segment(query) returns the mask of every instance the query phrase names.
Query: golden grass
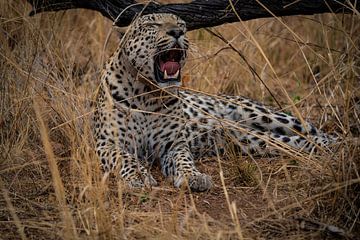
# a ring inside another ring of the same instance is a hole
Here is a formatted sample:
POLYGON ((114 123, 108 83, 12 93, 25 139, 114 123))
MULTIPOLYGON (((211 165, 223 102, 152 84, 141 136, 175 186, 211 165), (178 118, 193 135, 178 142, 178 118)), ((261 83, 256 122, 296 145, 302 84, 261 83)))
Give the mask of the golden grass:
POLYGON ((211 30, 222 36, 225 42, 203 29, 187 34, 192 42, 190 56, 186 69, 186 85, 194 89, 214 94, 223 93, 247 96, 272 105, 279 104, 293 113, 299 112, 304 119, 309 120, 326 131, 336 132, 344 139, 332 153, 315 156, 299 156, 286 155, 270 159, 255 159, 238 155, 230 149, 222 159, 204 159, 197 164, 205 172, 213 176, 215 187, 209 192, 192 194, 184 190, 176 190, 161 175, 157 169, 152 170, 160 186, 150 190, 130 190, 111 176, 106 180, 99 168, 91 131, 91 101, 98 84, 103 63, 116 47, 118 41, 115 33, 105 45, 112 24, 97 13, 81 10, 44 14, 31 18, 27 16, 30 7, 22 1, 0 1, 0 97, 0 185, 2 190, 0 200, 0 239, 122 239, 126 238, 187 239, 249 239, 253 238, 298 239, 333 238, 337 229, 339 236, 355 239, 360 233, 359 213, 360 201, 359 149, 360 113, 359 39, 360 35, 359 15, 319 15, 311 17, 291 17, 257 20, 217 27, 211 30), (276 98, 272 98, 262 83, 249 69, 248 65, 254 69, 276 98))

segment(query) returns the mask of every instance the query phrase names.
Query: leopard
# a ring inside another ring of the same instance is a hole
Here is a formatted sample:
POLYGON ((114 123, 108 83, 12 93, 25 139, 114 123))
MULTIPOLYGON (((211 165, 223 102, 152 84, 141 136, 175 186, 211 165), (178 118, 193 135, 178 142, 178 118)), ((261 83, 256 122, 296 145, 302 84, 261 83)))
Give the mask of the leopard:
POLYGON ((157 182, 151 173, 152 166, 158 164, 163 175, 170 180, 175 188, 188 187, 191 191, 200 192, 210 190, 214 185, 212 177, 199 171, 196 165, 198 159, 211 156, 222 156, 230 148, 235 149, 239 154, 252 156, 277 155, 282 152, 309 153, 328 148, 337 139, 320 130, 300 117, 295 117, 285 112, 242 96, 213 95, 185 88, 182 83, 182 73, 187 57, 190 43, 186 35, 186 22, 172 13, 155 13, 140 16, 133 21, 123 36, 117 49, 104 66, 97 94, 93 119, 95 145, 100 164, 105 173, 114 173, 131 188, 140 188, 158 186, 157 182))

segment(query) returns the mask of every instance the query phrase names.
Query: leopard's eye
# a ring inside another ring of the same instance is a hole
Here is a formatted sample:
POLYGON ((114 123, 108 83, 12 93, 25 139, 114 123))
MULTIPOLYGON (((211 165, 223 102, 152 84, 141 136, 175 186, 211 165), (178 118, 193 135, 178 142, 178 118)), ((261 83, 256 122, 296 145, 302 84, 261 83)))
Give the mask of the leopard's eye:
POLYGON ((187 28, 186 27, 186 24, 182 23, 178 23, 178 26, 183 29, 187 28))
POLYGON ((154 27, 154 26, 158 27, 162 25, 161 23, 149 22, 145 23, 142 25, 149 27, 154 27))

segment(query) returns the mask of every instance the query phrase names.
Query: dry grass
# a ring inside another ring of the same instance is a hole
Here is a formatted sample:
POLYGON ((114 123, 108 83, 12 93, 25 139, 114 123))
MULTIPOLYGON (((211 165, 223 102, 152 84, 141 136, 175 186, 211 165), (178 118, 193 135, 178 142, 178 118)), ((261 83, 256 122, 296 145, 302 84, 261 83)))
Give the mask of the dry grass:
POLYGON ((210 192, 193 194, 175 189, 154 170, 155 175, 161 186, 150 190, 130 191, 114 178, 104 180, 94 152, 90 121, 91 115, 90 102, 98 84, 102 63, 116 47, 117 39, 114 33, 106 46, 105 43, 112 24, 97 13, 79 10, 28 17, 29 7, 24 1, 0 1, 0 74, 1 78, 0 139, 0 239, 121 239, 130 238, 183 239, 270 239, 315 239, 336 237, 332 227, 338 227, 343 238, 355 238, 360 235, 360 175, 360 152, 358 138, 360 131, 359 108, 360 18, 358 13, 352 16, 328 15, 259 20, 222 26, 211 30, 221 35, 233 48, 205 30, 188 33, 192 45, 185 78, 188 87, 207 92, 245 95, 275 106, 275 101, 236 51, 240 51, 250 66, 255 69, 282 107, 287 107, 293 112, 299 111, 305 119, 309 119, 324 130, 338 133, 344 139, 333 152, 317 156, 296 157, 289 155, 268 159, 256 159, 238 156, 230 149, 222 159, 205 159, 199 163, 201 169, 214 177, 215 187, 210 192))

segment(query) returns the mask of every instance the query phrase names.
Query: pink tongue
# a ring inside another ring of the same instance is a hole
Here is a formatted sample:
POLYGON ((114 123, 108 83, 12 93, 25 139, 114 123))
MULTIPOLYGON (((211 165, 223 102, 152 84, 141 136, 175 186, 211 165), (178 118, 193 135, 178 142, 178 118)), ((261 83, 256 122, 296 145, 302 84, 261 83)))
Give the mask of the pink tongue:
POLYGON ((180 68, 180 64, 177 62, 167 61, 169 62, 162 63, 160 67, 162 72, 165 72, 166 69, 167 74, 170 75, 174 75, 180 68))

